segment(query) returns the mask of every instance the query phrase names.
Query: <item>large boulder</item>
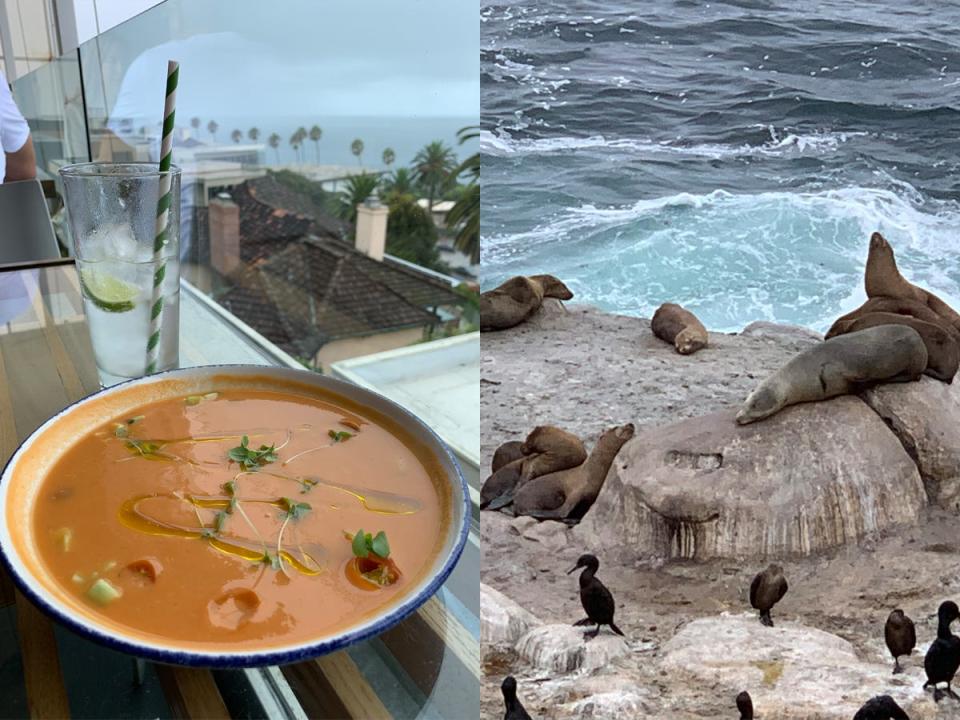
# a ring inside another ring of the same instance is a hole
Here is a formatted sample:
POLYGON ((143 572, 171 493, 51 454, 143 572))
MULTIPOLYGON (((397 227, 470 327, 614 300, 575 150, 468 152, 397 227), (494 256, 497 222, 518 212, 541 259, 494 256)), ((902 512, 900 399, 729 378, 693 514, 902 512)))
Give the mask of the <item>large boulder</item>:
POLYGON ((575 532, 586 546, 607 547, 624 561, 641 556, 695 559, 805 555, 851 542, 867 533, 916 520, 927 499, 916 465, 884 422, 860 398, 844 396, 827 401, 792 406, 766 420, 744 426, 735 424, 733 411, 717 412, 644 431, 626 444, 614 461, 598 499, 575 532))
POLYGON ((539 620, 532 614, 495 589, 481 582, 480 606, 481 610, 481 641, 484 648, 513 646, 517 640, 532 628, 540 624, 539 620))
POLYGON ((592 627, 576 627, 564 624, 549 624, 534 628, 521 637, 516 646, 516 651, 523 660, 538 669, 558 673, 566 673, 582 670, 587 672, 605 667, 612 661, 628 653, 630 649, 622 636, 611 634, 605 627, 597 637, 588 639, 584 637, 584 632, 592 627))
POLYGON ((872 409, 887 423, 916 462, 930 502, 947 509, 960 510, 960 433, 956 432, 960 424, 960 383, 949 385, 925 376, 918 383, 885 384, 866 391, 862 396, 872 409))
POLYGON ((937 708, 930 695, 922 690, 924 675, 921 663, 905 664, 905 674, 892 676, 890 663, 881 664, 861 660, 850 642, 840 637, 814 628, 781 621, 773 629, 761 625, 753 614, 699 619, 689 623, 664 645, 660 653, 661 672, 678 679, 687 678, 690 684, 732 699, 743 689, 751 694, 758 717, 783 719, 816 718, 849 720, 866 700, 877 694, 890 694, 916 720, 937 718, 937 708))

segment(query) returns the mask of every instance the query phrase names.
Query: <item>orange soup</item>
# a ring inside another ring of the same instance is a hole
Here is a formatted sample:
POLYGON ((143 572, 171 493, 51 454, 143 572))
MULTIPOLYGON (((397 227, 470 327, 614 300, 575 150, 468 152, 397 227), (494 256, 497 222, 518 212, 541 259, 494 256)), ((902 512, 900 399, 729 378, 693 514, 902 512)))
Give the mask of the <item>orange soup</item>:
POLYGON ((442 470, 431 454, 379 414, 356 407, 345 408, 319 398, 257 390, 227 390, 152 403, 92 430, 69 448, 44 480, 34 507, 37 549, 58 583, 79 602, 146 637, 171 638, 189 646, 257 649, 331 635, 397 600, 433 562, 442 542, 449 501, 442 491, 442 470))

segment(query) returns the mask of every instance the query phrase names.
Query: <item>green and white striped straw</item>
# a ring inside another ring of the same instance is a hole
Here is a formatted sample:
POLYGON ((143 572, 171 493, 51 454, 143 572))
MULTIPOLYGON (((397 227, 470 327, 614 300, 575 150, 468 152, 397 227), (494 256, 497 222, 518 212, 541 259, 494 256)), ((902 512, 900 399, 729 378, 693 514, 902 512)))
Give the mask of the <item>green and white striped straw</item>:
POLYGON ((155 372, 158 358, 163 310, 162 286, 167 266, 162 252, 168 235, 170 211, 172 201, 170 168, 172 151, 172 135, 174 127, 176 91, 178 80, 178 62, 171 60, 168 65, 159 169, 162 174, 160 178, 160 189, 157 210, 153 259, 156 269, 154 273, 151 312, 150 328, 146 351, 147 356, 146 375, 155 372))

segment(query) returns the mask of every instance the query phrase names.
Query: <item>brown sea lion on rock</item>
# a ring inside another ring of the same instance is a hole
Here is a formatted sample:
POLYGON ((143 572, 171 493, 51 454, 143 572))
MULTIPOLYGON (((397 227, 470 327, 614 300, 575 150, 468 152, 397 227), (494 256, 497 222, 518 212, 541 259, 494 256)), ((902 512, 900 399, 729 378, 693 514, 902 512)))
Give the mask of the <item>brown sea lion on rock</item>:
POLYGON ((663 340, 674 345, 678 353, 686 355, 691 354, 707 346, 708 338, 706 329, 693 313, 674 303, 664 303, 655 312, 651 322, 651 329, 654 335, 663 340))
POLYGON ((550 275, 535 275, 533 276, 517 276, 508 280, 493 290, 481 294, 479 306, 480 310, 480 331, 498 330, 509 328, 519 324, 528 318, 539 309, 545 296, 565 300, 571 299, 574 295, 559 279, 550 275))
POLYGON ((803 350, 765 380, 749 395, 736 416, 738 424, 745 424, 766 418, 793 404, 827 399, 839 395, 853 393, 871 384, 881 382, 904 382, 918 379, 927 367, 927 352, 923 340, 915 329, 901 325, 883 325, 835 337, 803 350))
POLYGON ((925 374, 951 384, 960 364, 960 346, 944 327, 908 316, 891 313, 878 312, 864 314, 850 322, 842 332, 844 334, 882 325, 902 325, 913 328, 919 333, 926 347, 928 356, 925 374))
MULTIPOLYGON (((493 472, 483 484, 480 495, 481 501, 480 508, 494 510, 510 503, 516 490, 530 480, 546 474, 580 465, 588 457, 582 441, 574 435, 559 428, 551 426, 537 426, 519 447, 520 457, 498 465, 497 453, 495 453, 493 472)), ((497 449, 502 462, 516 452, 515 447, 499 452, 505 445, 497 449)))
POLYGON ((828 339, 849 330, 849 326, 857 319, 867 314, 876 313, 890 313, 910 317, 942 327, 958 342, 960 342, 960 332, 946 319, 937 314, 926 305, 918 301, 904 298, 876 297, 869 299, 857 309, 837 319, 823 338, 828 339))
POLYGON ((875 232, 871 237, 865 275, 865 290, 869 298, 882 296, 887 297, 912 299, 924 304, 960 331, 960 315, 937 296, 910 283, 899 272, 892 248, 879 232, 875 232))
POLYGON ((601 489, 612 462, 621 448, 634 434, 635 426, 631 423, 609 429, 600 436, 586 461, 576 467, 544 475, 529 481, 517 490, 513 499, 513 510, 515 515, 525 515, 543 520, 550 519, 574 522, 580 520, 596 499, 601 489))
POLYGON ((491 465, 491 471, 494 473, 502 467, 514 461, 523 459, 524 456, 523 449, 524 441, 509 441, 502 444, 496 449, 491 465))

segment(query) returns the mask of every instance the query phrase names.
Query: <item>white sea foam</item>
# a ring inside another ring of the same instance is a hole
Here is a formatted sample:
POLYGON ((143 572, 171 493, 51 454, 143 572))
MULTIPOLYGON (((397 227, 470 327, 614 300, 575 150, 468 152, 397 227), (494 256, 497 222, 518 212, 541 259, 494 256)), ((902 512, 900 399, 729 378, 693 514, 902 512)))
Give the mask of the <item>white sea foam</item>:
POLYGON ((573 208, 527 232, 483 237, 483 284, 486 288, 516 273, 552 272, 569 283, 579 300, 630 315, 649 316, 659 304, 668 300, 690 306, 712 330, 735 331, 757 319, 803 324, 823 331, 836 317, 864 301, 862 277, 870 233, 878 229, 892 242, 903 274, 916 283, 934 290, 949 303, 960 306, 960 259, 957 255, 955 230, 960 222, 960 204, 949 202, 920 201, 921 195, 907 183, 889 183, 887 188, 855 187, 804 193, 772 192, 744 195, 717 190, 707 194, 686 193, 639 201, 629 206, 601 208, 589 205, 573 208))
POLYGON ((759 145, 741 144, 703 143, 688 145, 674 141, 656 142, 648 139, 628 138, 608 138, 602 135, 583 137, 563 136, 533 139, 514 138, 507 132, 500 130, 496 134, 483 130, 480 139, 481 152, 487 155, 499 157, 546 154, 591 149, 635 152, 641 155, 675 154, 705 157, 713 159, 750 156, 781 156, 789 154, 817 154, 833 152, 840 144, 848 142, 851 138, 867 135, 862 132, 824 132, 800 134, 788 133, 781 137, 771 130, 771 140, 759 145))

